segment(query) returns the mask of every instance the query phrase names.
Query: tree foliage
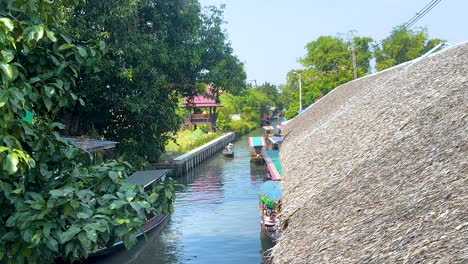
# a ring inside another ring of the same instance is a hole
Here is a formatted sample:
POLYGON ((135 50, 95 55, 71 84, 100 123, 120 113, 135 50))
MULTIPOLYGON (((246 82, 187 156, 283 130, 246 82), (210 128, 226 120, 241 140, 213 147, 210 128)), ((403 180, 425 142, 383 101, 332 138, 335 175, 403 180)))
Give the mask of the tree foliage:
POLYGON ((118 1, 110 1, 98 0, 81 5, 74 10, 72 18, 68 22, 68 28, 83 39, 98 39, 104 41, 109 47, 108 52, 99 63, 100 73, 83 75, 79 84, 76 88, 77 93, 85 98, 87 105, 76 110, 75 118, 80 120, 81 135, 94 132, 106 138, 120 142, 119 151, 133 160, 154 162, 163 151, 169 132, 177 131, 181 121, 175 113, 179 95, 193 93, 200 56, 196 51, 198 43, 196 36, 200 23, 200 9, 198 1, 142 1, 138 0, 118 1))
POLYGON ((222 26, 224 22, 223 14, 224 4, 221 7, 209 6, 201 16, 202 23, 200 29, 200 45, 199 47, 201 56, 200 61, 201 62, 199 71, 200 75, 199 80, 204 83, 211 84, 212 89, 212 93, 217 100, 222 92, 229 92, 232 94, 237 95, 246 88, 246 74, 244 70, 244 64, 233 54, 233 50, 227 38, 227 35, 222 26))
POLYGON ((412 30, 402 26, 398 26, 392 30, 390 36, 384 39, 380 45, 375 45, 374 49, 374 53, 376 60, 376 69, 379 71, 419 57, 443 41, 440 39, 429 39, 427 29, 422 29, 412 30))
MULTIPOLYGON (((351 30, 348 34, 347 40, 339 36, 335 37, 331 36, 322 36, 311 42, 306 45, 307 53, 300 61, 305 68, 301 73, 302 75, 303 105, 307 106, 336 87, 344 83, 349 81, 353 78, 352 51, 354 48, 358 76, 363 76, 371 71, 370 61, 375 58, 376 62, 375 69, 382 70, 393 66, 419 57, 444 41, 436 38, 430 40, 426 29, 411 30, 403 26, 398 26, 393 29, 389 37, 385 38, 382 42, 372 44, 372 38, 356 36, 351 30)), ((293 69, 287 76, 287 84, 282 87, 283 92, 281 96, 284 98, 285 105, 287 109, 286 117, 291 118, 295 116, 299 107, 298 76, 293 69)))
POLYGON ((220 97, 220 101, 223 106, 220 111, 219 117, 217 121, 217 126, 222 129, 228 129, 236 132, 243 133, 248 132, 259 125, 261 116, 268 113, 269 107, 273 106, 278 108, 278 104, 274 101, 278 99, 278 94, 276 86, 266 83, 257 87, 251 87, 243 91, 237 95, 233 95, 229 93, 223 93, 220 97), (231 116, 235 114, 240 115, 241 120, 232 120, 231 116))
POLYGON ((179 0, 169 1, 141 0, 114 1, 98 0, 77 7, 67 23, 69 30, 82 39, 94 39, 104 41, 110 49, 98 64, 99 74, 89 74, 81 76, 80 83, 76 87, 76 93, 86 99, 86 106, 72 109, 74 120, 80 120, 81 134, 95 133, 108 139, 120 142, 119 146, 120 154, 143 163, 153 162, 158 159, 171 135, 179 129, 182 120, 176 113, 180 96, 192 95, 202 90, 197 83, 202 82, 216 86, 215 96, 219 95, 220 89, 228 91, 242 90, 245 77, 243 66, 234 55, 222 29, 222 11, 212 6, 203 13, 197 0, 179 0))
POLYGON ((49 263, 58 258, 72 261, 86 256, 100 245, 110 245, 118 238, 122 238, 126 247, 134 245, 136 232, 141 228, 148 212, 171 213, 174 197, 173 184, 156 186, 151 194, 146 194, 142 188, 124 184, 128 164, 114 161, 97 165, 87 166, 91 157, 83 154, 73 146, 62 140, 56 130, 64 125, 53 121, 64 108, 72 108, 78 103, 84 104, 76 89, 82 74, 91 74, 100 67, 95 63, 104 56, 105 44, 99 40, 75 41, 64 29, 62 22, 68 19, 66 12, 82 1, 77 0, 36 1, 11 0, 0 2, 0 74, 2 81, 0 93, 0 208, 0 261, 8 263, 49 263), (27 109, 35 114, 34 125, 23 120, 27 109))
MULTIPOLYGON (((283 103, 280 97, 280 95, 277 86, 269 83, 270 82, 265 82, 265 83, 259 86, 255 87, 256 90, 261 93, 265 94, 272 102, 271 106, 275 107, 279 109, 283 109, 283 103)), ((264 110, 260 112, 261 115, 265 113, 266 113, 263 108, 262 110, 264 110)))
POLYGON ((370 46, 372 39, 367 37, 354 36, 348 41, 338 36, 322 36, 306 45, 307 53, 300 61, 306 69, 300 71, 294 70, 288 73, 287 79, 287 83, 283 88, 283 92, 288 100, 285 104, 287 105, 286 117, 290 118, 294 117, 299 109, 299 72, 301 75, 302 97, 302 105, 306 107, 311 104, 316 100, 329 92, 336 87, 353 79, 352 49, 354 46, 356 62, 356 69, 358 76, 362 76, 366 74, 370 71, 370 61, 372 57, 370 46))

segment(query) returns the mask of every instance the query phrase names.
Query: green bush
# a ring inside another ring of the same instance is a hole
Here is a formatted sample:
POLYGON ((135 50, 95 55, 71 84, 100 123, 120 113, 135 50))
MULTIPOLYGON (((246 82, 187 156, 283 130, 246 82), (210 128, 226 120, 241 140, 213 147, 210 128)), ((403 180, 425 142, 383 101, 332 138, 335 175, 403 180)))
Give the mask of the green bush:
POLYGON ((254 122, 248 122, 240 120, 234 120, 230 122, 229 125, 230 130, 236 133, 241 134, 246 134, 255 129, 258 127, 258 123, 254 122))

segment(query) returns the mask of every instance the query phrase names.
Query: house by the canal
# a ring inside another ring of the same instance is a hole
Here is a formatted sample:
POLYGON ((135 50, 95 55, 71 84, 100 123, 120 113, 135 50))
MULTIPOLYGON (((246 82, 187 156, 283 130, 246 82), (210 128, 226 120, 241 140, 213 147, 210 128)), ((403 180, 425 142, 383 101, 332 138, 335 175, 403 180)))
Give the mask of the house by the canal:
POLYGON ((283 225, 282 236, 273 250, 273 263, 465 263, 468 258, 468 224, 467 220, 468 196, 468 44, 462 44, 442 51, 425 58, 407 63, 342 85, 318 101, 309 109, 289 122, 284 128, 285 140, 281 148, 281 162, 283 166, 282 187, 284 192, 282 217, 283 225))
POLYGON ((181 107, 189 110, 187 115, 184 120, 184 125, 192 129, 200 125, 207 125, 210 130, 214 130, 219 110, 221 105, 213 94, 210 85, 205 90, 205 94, 197 94, 193 96, 187 97, 184 98, 184 102, 181 107))

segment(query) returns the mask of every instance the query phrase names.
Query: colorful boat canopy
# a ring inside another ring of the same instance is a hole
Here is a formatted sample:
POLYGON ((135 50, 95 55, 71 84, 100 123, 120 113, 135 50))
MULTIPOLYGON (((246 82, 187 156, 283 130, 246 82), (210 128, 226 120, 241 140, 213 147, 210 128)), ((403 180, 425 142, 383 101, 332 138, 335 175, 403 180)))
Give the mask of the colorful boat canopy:
POLYGON ((268 138, 270 142, 273 142, 271 143, 275 144, 279 143, 283 141, 283 137, 279 136, 273 136, 268 138))
POLYGON ((253 147, 266 146, 266 142, 264 137, 249 137, 248 139, 249 147, 253 147))
POLYGON ((282 197, 281 182, 279 181, 265 181, 260 187, 259 198, 266 204, 271 207, 274 207, 275 205, 282 197))
POLYGON ((274 127, 272 126, 263 126, 263 129, 268 130, 274 130, 274 127))
POLYGON ((265 150, 267 151, 262 151, 262 155, 264 159, 266 164, 272 180, 280 180, 282 176, 282 166, 280 160, 279 154, 280 150, 265 150))

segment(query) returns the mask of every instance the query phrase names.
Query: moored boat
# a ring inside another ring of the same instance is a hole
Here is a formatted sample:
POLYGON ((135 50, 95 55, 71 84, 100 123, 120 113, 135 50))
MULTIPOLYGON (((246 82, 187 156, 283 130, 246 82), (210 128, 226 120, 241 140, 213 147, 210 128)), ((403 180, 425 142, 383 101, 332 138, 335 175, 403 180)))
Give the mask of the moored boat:
MULTIPOLYGON (((171 170, 164 169, 162 170, 156 170, 140 171, 136 172, 126 179, 126 183, 134 185, 139 185, 143 186, 146 190, 150 190, 155 182, 164 179, 171 170)), ((157 227, 163 224, 168 217, 168 215, 163 215, 152 212, 146 216, 146 222, 143 226, 142 231, 138 232, 136 236, 137 240, 143 236, 157 227)), ((124 248, 124 244, 122 240, 120 240, 112 244, 113 245, 109 247, 101 246, 96 250, 89 253, 88 258, 93 257, 106 255, 124 248)))
POLYGON ((280 181, 266 181, 260 186, 259 197, 260 219, 260 223, 261 229, 267 237, 271 239, 273 242, 280 238, 280 219, 279 215, 281 208, 281 203, 282 193, 281 188, 280 181))
MULTIPOLYGON (((144 225, 143 228, 143 232, 140 231, 136 236, 137 239, 139 239, 154 229, 162 224, 168 217, 168 215, 151 215, 147 216, 149 217, 147 221, 144 225)), ((93 257, 95 257, 107 255, 120 250, 124 248, 124 244, 122 240, 115 242, 111 247, 107 247, 103 246, 99 248, 95 251, 89 253, 88 258, 93 257)))
POLYGON ((223 156, 228 157, 234 157, 234 145, 231 143, 229 143, 223 150, 223 156))
POLYGON ((249 137, 248 139, 249 147, 253 148, 253 151, 250 152, 250 161, 256 164, 264 164, 265 162, 262 155, 262 148, 266 146, 266 142, 264 137, 249 137))
POLYGON ((279 150, 263 150, 262 153, 263 158, 267 166, 269 178, 272 180, 281 180, 282 170, 282 168, 279 155, 279 150))
POLYGON ((270 137, 274 135, 274 127, 270 125, 265 126, 261 127, 264 129, 265 136, 266 138, 270 137))

